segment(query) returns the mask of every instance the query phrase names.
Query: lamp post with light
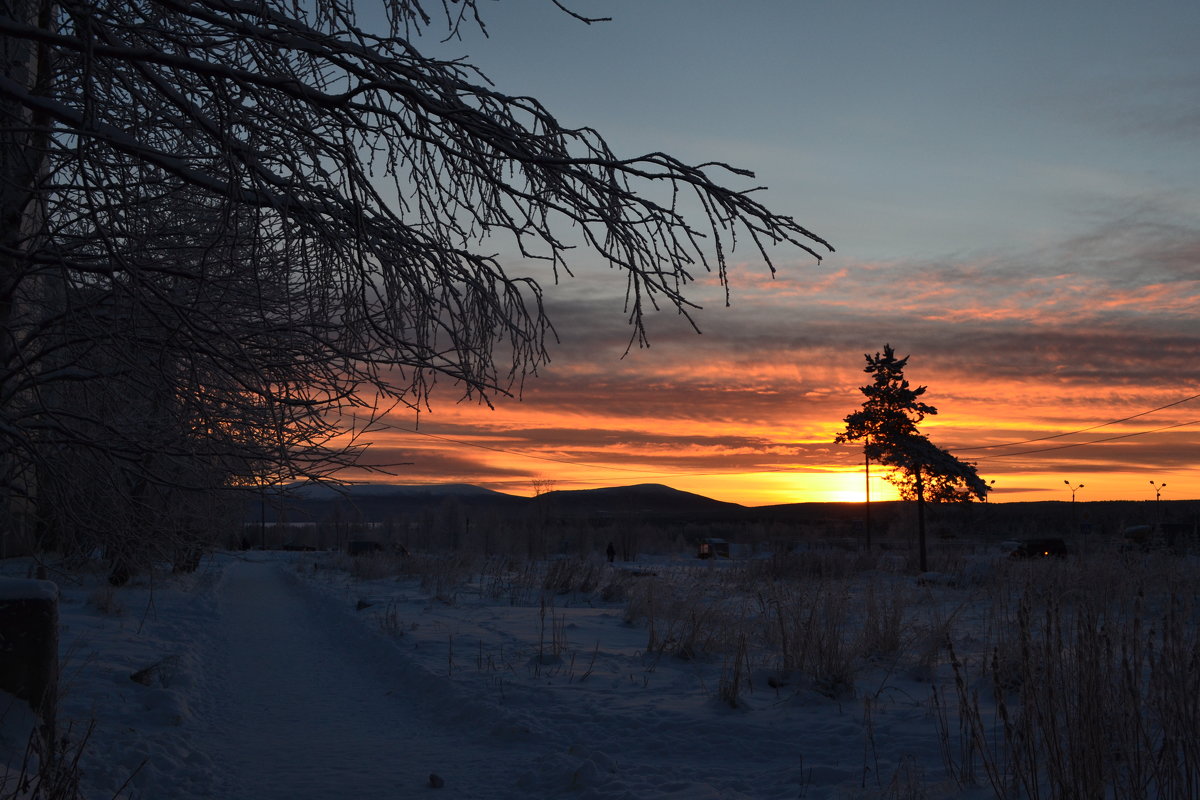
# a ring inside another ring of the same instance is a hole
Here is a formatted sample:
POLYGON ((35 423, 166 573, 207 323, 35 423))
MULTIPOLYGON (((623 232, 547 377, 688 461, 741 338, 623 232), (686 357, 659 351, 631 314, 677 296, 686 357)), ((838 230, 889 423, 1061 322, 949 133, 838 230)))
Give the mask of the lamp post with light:
POLYGON ((1064 480, 1064 484, 1068 487, 1071 493, 1072 523, 1078 528, 1083 540, 1081 550, 1086 553, 1087 547, 1087 538, 1086 533, 1078 523, 1078 516, 1074 508, 1076 492, 1080 489, 1084 488, 1084 484, 1081 483, 1073 487, 1069 480, 1064 480))
POLYGON ((1155 489, 1156 515, 1156 527, 1161 528, 1162 519, 1161 500, 1161 496, 1162 490, 1166 488, 1166 483, 1156 483, 1153 479, 1148 482, 1155 489))

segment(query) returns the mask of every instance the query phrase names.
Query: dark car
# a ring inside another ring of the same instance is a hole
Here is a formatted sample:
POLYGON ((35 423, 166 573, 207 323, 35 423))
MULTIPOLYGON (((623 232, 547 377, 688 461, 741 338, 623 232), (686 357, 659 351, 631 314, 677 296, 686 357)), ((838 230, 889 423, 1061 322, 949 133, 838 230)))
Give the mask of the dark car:
POLYGON ((1009 554, 1011 558, 1029 559, 1051 557, 1064 557, 1069 554, 1066 544, 1061 538, 1031 538, 1017 541, 1015 548, 1009 554))
POLYGON ((368 555, 381 552, 384 548, 380 542, 371 540, 351 540, 347 542, 346 551, 348 555, 355 556, 368 555))

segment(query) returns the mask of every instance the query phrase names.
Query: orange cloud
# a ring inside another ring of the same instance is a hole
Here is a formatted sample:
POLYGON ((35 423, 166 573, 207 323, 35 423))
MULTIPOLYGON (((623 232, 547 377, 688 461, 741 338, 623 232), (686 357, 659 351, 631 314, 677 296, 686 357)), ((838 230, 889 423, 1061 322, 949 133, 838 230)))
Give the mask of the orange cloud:
MULTIPOLYGON (((748 504, 848 497, 860 469, 861 450, 832 443, 844 417, 862 402, 863 355, 890 343, 912 357, 906 374, 914 384, 929 386, 927 400, 941 411, 922 425, 933 441, 976 463, 1001 491, 997 499, 1061 499, 1064 478, 1087 484, 1090 499, 1143 498, 1151 479, 1167 482, 1174 498, 1200 495, 1200 425, 1148 431, 1200 418, 1200 401, 1068 437, 997 447, 1097 426, 1200 392, 1192 383, 1199 344, 1200 232, 1114 224, 1110 229, 1028 253, 989 254, 922 262, 857 262, 835 253, 820 266, 783 264, 773 281, 764 267, 748 262, 733 266, 734 306, 728 309, 710 277, 701 277, 712 307, 696 314, 701 336, 671 311, 649 317, 651 347, 624 354, 629 335, 619 297, 592 292, 590 282, 546 299, 561 336, 550 364, 526 384, 523 401, 498 399, 494 411, 439 392, 416 433, 381 430, 374 459, 413 462, 394 478, 399 482, 465 481, 524 494, 534 480, 548 477, 574 487, 656 482, 748 504)), ((403 430, 418 420, 399 413, 388 420, 403 430)))

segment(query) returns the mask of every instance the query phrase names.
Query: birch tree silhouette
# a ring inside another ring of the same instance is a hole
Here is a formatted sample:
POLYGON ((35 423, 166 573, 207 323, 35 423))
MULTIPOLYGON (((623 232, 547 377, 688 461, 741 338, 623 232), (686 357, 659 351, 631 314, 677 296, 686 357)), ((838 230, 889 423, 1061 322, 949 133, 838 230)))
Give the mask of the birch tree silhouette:
MULTIPOLYGON (((386 401, 421 409, 439 379, 482 403, 513 392, 546 361, 554 334, 537 281, 508 271, 494 253, 493 236, 507 239, 524 258, 545 261, 557 276, 570 274, 572 244, 558 232, 566 229, 626 278, 632 345, 646 343, 645 314, 653 308, 693 309, 684 291, 697 270, 713 270, 725 284, 727 256, 739 244, 753 248, 772 270, 769 249, 788 244, 817 257, 824 240, 725 181, 753 177, 723 163, 686 164, 662 152, 618 157, 596 130, 566 127, 535 99, 502 93, 467 63, 423 56, 415 42, 436 23, 418 0, 385 0, 386 26, 376 31, 362 25, 351 0, 0 0, 0 476, 9 515, 42 515, 53 486, 70 487, 61 465, 79 451, 119 474, 127 504, 144 504, 144 485, 211 488, 321 477, 356 459, 360 442, 328 412, 386 401), (79 403, 95 394, 137 402, 79 403), (700 212, 684 215, 685 194, 700 212)), ((451 37, 465 25, 483 25, 476 0, 447 0, 440 4, 451 37)))

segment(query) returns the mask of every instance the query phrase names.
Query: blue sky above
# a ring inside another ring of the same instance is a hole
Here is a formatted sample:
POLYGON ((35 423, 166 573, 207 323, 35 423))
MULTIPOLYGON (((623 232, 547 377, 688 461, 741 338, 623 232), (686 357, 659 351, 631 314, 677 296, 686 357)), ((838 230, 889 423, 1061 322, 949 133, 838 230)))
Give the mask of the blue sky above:
POLYGON ((1098 221, 1150 202, 1182 215, 1195 215, 1200 164, 1195 145, 1200 115, 1200 7, 1193 3, 971 3, 591 2, 570 6, 580 13, 614 18, 588 27, 555 11, 547 1, 519 0, 484 5, 489 38, 469 32, 465 41, 448 43, 487 72, 504 91, 538 96, 566 124, 591 125, 605 134, 620 153, 662 149, 692 160, 720 159, 755 170, 773 202, 831 239, 845 257, 874 260, 985 251, 1043 244, 1085 232, 1098 221))

